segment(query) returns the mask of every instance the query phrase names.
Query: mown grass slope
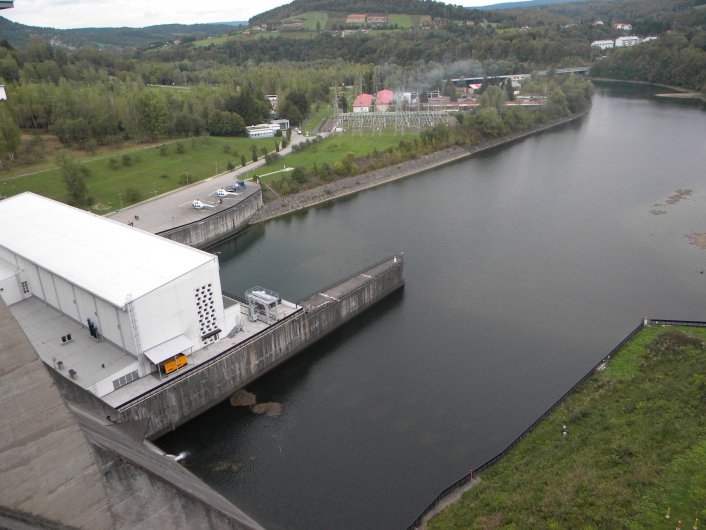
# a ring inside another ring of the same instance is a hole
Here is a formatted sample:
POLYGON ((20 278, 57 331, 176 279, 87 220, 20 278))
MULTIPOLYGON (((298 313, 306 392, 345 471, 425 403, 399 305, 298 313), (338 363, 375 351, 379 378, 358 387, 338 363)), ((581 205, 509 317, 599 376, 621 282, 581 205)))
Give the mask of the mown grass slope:
POLYGON ((467 492, 461 500, 433 519, 430 529, 460 528, 479 529, 499 528, 654 529, 673 529, 678 519, 684 528, 691 529, 696 518, 706 520, 706 329, 650 327, 644 330, 609 362, 606 369, 595 373, 500 462, 483 473, 480 483, 467 492), (568 429, 568 436, 561 435, 564 423, 568 429), (670 509, 670 519, 664 518, 670 509))

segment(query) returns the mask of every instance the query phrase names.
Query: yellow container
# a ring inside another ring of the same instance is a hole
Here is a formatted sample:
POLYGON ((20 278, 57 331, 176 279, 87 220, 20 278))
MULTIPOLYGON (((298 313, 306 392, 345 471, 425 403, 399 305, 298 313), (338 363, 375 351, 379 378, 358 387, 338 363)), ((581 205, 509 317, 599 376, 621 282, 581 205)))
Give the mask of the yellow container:
POLYGON ((185 355, 180 353, 175 357, 161 363, 162 370, 166 375, 182 367, 187 364, 187 359, 185 355))

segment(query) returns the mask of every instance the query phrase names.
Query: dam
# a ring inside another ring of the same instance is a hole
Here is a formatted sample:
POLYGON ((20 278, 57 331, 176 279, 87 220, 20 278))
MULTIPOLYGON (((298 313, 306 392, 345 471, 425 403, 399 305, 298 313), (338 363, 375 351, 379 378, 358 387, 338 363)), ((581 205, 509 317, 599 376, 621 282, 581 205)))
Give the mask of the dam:
MULTIPOLYGON (((17 480, 5 480, 1 489, 0 524, 24 523, 50 527, 132 528, 142 523, 152 527, 179 526, 229 528, 260 528, 258 523, 216 493, 150 442, 226 399, 237 390, 296 355, 404 285, 404 255, 392 255, 295 303, 264 287, 253 287, 241 295, 222 292, 217 256, 104 217, 97 216, 28 192, 0 202, 0 221, 14 228, 0 236, 0 284, 2 327, 3 424, 6 430, 0 450, 8 470, 17 480), (68 509, 78 497, 92 499, 78 512, 68 509), (141 493, 139 503, 133 499, 135 490, 141 493)), ((232 229, 233 213, 217 216, 224 232, 232 229)), ((258 207, 259 188, 243 201, 249 209, 258 207)), ((194 243, 197 232, 183 233, 194 243)))

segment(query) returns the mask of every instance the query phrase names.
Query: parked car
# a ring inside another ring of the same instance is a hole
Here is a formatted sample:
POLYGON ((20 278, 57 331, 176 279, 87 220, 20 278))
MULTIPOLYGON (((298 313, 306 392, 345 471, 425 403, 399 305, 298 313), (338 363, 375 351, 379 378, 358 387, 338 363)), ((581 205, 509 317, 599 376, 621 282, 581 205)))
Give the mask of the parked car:
POLYGON ((235 184, 225 186, 225 190, 229 192, 236 192, 240 190, 242 190, 246 188, 246 186, 245 182, 241 180, 237 180, 235 184))

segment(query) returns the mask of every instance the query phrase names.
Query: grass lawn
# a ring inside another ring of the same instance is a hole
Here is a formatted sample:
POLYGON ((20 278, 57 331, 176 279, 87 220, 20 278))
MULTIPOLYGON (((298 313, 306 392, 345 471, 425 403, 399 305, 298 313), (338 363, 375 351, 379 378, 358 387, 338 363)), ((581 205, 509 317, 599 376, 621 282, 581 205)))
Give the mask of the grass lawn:
MULTIPOLYGON (((388 21, 389 25, 396 25, 400 28, 404 29, 408 29, 412 27, 413 23, 412 16, 404 14, 390 14, 388 17, 388 21)), ((418 19, 418 16, 413 18, 418 19)))
MULTIPOLYGON (((258 173, 265 173, 281 168, 283 163, 288 167, 301 167, 306 171, 311 170, 315 162, 319 167, 325 163, 334 164, 349 153, 353 153, 354 157, 361 157, 376 150, 381 151, 398 144, 402 140, 408 140, 415 137, 415 133, 409 133, 402 135, 396 135, 392 133, 387 133, 380 135, 365 134, 361 136, 344 133, 342 134, 335 134, 313 145, 301 152, 292 153, 269 168, 261 168, 258 173)), ((282 177, 278 174, 264 179, 266 181, 282 177)))
POLYGON ((304 26, 307 30, 312 31, 316 31, 316 24, 318 21, 322 30, 327 28, 328 18, 328 14, 325 12, 307 12, 300 15, 297 15, 291 18, 301 19, 304 20, 304 26))
POLYGON ((225 36, 213 37, 194 41, 190 44, 195 47, 204 47, 212 44, 215 45, 221 45, 235 38, 234 36, 224 35, 225 36))
POLYGON ((318 103, 320 109, 316 110, 312 110, 303 123, 301 127, 302 132, 314 135, 316 133, 315 129, 329 114, 330 110, 328 104, 324 103, 318 103))
MULTIPOLYGON (((101 214, 119 208, 121 197, 123 206, 151 196, 175 189, 189 182, 193 182, 226 170, 229 161, 240 167, 240 156, 244 155, 247 161, 251 161, 251 145, 256 144, 258 151, 264 146, 270 151, 274 150, 274 139, 264 139, 199 137, 166 143, 166 154, 162 155, 158 146, 143 148, 122 149, 114 153, 82 161, 82 166, 89 170, 89 175, 85 180, 89 194, 96 200, 93 210, 101 214), (183 146, 183 153, 177 153, 177 145, 183 146)), ((9 196, 25 191, 30 191, 62 201, 66 200, 66 189, 58 168, 54 167, 48 170, 28 175, 0 180, 0 195, 9 196)))
POLYGON ((469 490, 460 500, 433 519, 429 527, 433 529, 459 528, 628 529, 674 529, 677 520, 682 520, 682 528, 692 528, 695 519, 706 523, 706 328, 654 327, 643 330, 609 362, 606 369, 595 373, 506 456, 482 474, 480 482, 469 490), (568 426, 568 437, 562 437, 563 424, 568 426), (664 518, 669 508, 671 519, 664 518))

